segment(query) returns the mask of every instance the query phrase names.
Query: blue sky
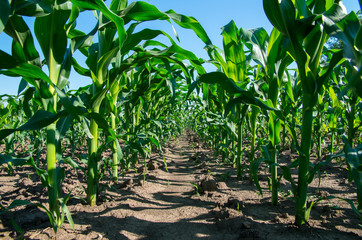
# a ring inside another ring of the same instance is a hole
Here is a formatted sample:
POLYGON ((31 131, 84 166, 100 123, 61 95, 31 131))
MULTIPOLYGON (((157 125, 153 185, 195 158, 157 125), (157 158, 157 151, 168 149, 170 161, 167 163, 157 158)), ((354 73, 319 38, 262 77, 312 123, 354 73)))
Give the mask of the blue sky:
MULTIPOLYGON (((179 1, 175 0, 146 0, 147 2, 156 6, 162 11, 166 11, 172 9, 176 12, 185 15, 195 17, 202 25, 208 34, 214 45, 221 47, 222 43, 221 28, 232 20, 234 20, 237 26, 246 29, 264 27, 269 33, 272 27, 265 15, 262 4, 262 0, 186 0, 179 1)), ((183 29, 174 24, 180 39, 180 46, 195 53, 199 57, 207 59, 208 57, 204 49, 204 43, 190 30, 183 29)), ((18 85, 20 80, 17 78, 10 78, 0 75, 1 86, 0 91, 0 95, 5 94, 17 94, 18 85)), ((171 25, 165 21, 153 21, 142 24, 142 27, 163 30, 171 35, 173 34, 171 25)), ((79 21, 78 28, 87 33, 94 25, 94 19, 91 13, 82 15, 79 21)), ((70 79, 70 88, 75 89, 90 84, 91 80, 77 75, 73 70, 70 79)), ((0 49, 10 53, 11 39, 4 33, 0 33, 0 49)), ((353 10, 357 12, 360 8, 358 0, 344 0, 344 4, 349 12, 353 10)), ((29 28, 32 28, 32 19, 28 19, 29 28)), ((80 61, 79 63, 84 66, 86 65, 80 61)))

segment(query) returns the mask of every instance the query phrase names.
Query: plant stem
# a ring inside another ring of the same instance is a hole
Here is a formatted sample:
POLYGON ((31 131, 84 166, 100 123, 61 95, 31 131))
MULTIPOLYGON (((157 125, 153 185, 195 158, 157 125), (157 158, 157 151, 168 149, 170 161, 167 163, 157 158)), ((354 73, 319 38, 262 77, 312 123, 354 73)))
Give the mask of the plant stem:
POLYGON ((322 117, 320 115, 320 111, 319 114, 316 116, 319 116, 317 120, 315 130, 316 128, 317 136, 317 159, 319 160, 321 159, 322 151, 322 136, 321 131, 322 121, 322 117))
MULTIPOLYGON (((112 152, 113 152, 112 156, 113 162, 112 166, 113 180, 114 182, 118 182, 118 165, 119 163, 117 149, 117 139, 114 139, 113 143, 112 141, 112 152)), ((115 114, 112 113, 111 116, 111 127, 114 132, 116 128, 116 118, 115 114)))
POLYGON ((296 224, 299 226, 305 223, 308 219, 306 208, 307 202, 308 179, 311 142, 313 122, 313 108, 307 105, 308 100, 305 99, 312 97, 304 94, 303 97, 303 105, 302 128, 301 151, 298 173, 298 184, 296 200, 296 224))
POLYGON ((277 179, 278 175, 277 170, 277 151, 276 146, 271 146, 273 147, 269 150, 271 154, 272 161, 271 170, 272 188, 272 205, 276 206, 278 203, 278 184, 277 179))
POLYGON ((350 100, 350 105, 351 109, 349 114, 348 125, 348 142, 353 149, 353 141, 355 133, 354 128, 354 123, 356 111, 356 106, 357 98, 356 96, 352 96, 350 100))
POLYGON ((47 151, 46 155, 47 163, 48 183, 49 209, 53 216, 55 221, 53 227, 55 231, 61 226, 61 218, 60 214, 58 198, 59 193, 58 191, 57 174, 56 167, 57 169, 56 150, 56 140, 55 136, 56 128, 56 124, 54 123, 47 127, 47 151))
MULTIPOLYGON (((255 156, 255 149, 256 131, 256 119, 257 115, 260 111, 257 107, 253 106, 252 107, 252 112, 250 116, 251 135, 251 148, 249 158, 249 166, 251 166, 253 164, 255 156)), ((253 174, 250 167, 249 170, 249 177, 252 182, 253 180, 253 174)))
POLYGON ((334 149, 335 135, 335 128, 332 128, 331 131, 332 131, 331 136, 331 154, 334 154, 334 149))
MULTIPOLYGON (((97 157, 98 141, 98 125, 94 119, 91 119, 90 126, 90 131, 93 138, 89 140, 89 144, 88 149, 89 153, 88 166, 88 178, 87 182, 88 186, 87 198, 88 204, 93 207, 96 203, 98 191, 98 172, 97 165, 98 161, 97 157)), ((94 109, 94 112, 98 113, 99 109, 94 109)))
POLYGON ((243 125, 241 120, 241 116, 240 105, 238 105, 237 108, 237 117, 239 121, 238 131, 237 150, 237 156, 236 160, 237 170, 237 178, 240 179, 241 179, 242 175, 241 158, 242 140, 242 129, 243 125))

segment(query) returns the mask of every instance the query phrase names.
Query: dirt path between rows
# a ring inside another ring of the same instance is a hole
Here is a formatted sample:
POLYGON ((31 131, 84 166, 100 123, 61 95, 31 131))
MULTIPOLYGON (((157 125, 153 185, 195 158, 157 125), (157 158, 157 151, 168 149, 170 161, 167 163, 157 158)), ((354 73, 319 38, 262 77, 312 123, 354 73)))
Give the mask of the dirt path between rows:
MULTIPOLYGON (((262 181, 262 186, 265 191, 263 197, 258 194, 254 185, 247 180, 236 180, 234 169, 222 166, 214 159, 210 150, 201 148, 193 135, 184 134, 165 148, 165 158, 168 169, 164 167, 162 157, 152 157, 146 175, 140 173, 142 166, 136 171, 131 171, 117 184, 103 183, 102 200, 96 207, 89 207, 78 199, 73 199, 68 203, 75 225, 74 231, 66 222, 56 235, 56 239, 158 239, 280 239, 361 239, 362 233, 360 222, 347 204, 336 210, 330 202, 316 206, 310 225, 299 229, 293 225, 294 217, 293 202, 286 198, 281 200, 281 204, 276 207, 270 205, 270 195, 267 189, 266 181, 262 181), (202 193, 196 195, 196 185, 202 193)), ((6 205, 13 198, 45 202, 46 196, 35 177, 29 177, 27 181, 22 180, 21 173, 9 178, 2 172, 0 177, 2 204, 6 205)), ((32 239, 51 239, 55 237, 45 214, 36 208, 28 207, 13 213, 15 221, 26 231, 25 238, 32 239)), ((0 239, 12 239, 16 237, 10 223, 10 214, 2 217, 0 227, 0 239)), ((83 184, 70 173, 64 184, 65 190, 83 184)), ((353 186, 343 186, 343 196, 353 198, 353 186)), ((336 175, 329 174, 325 182, 336 180, 336 175)), ((81 197, 86 196, 80 190, 81 197)))

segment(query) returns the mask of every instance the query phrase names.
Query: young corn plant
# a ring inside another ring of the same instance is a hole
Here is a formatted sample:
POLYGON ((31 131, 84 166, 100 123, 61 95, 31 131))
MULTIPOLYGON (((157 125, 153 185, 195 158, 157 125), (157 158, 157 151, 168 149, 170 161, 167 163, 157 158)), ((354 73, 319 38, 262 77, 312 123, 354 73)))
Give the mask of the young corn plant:
MULTIPOLYGON (((82 69, 79 65, 74 64, 79 73, 91 76, 93 81, 92 90, 92 101, 91 114, 98 117, 98 121, 103 118, 99 114, 102 103, 111 88, 114 98, 118 90, 113 83, 121 78, 122 74, 127 72, 138 64, 145 62, 149 58, 154 57, 165 58, 169 58, 176 52, 186 55, 190 59, 191 54, 191 61, 196 61, 194 55, 183 50, 175 44, 171 38, 172 46, 162 51, 144 51, 136 47, 141 41, 153 39, 159 35, 164 35, 168 37, 166 33, 156 30, 145 29, 139 32, 134 33, 136 26, 144 21, 157 20, 172 20, 182 27, 192 29, 207 45, 211 42, 201 26, 195 19, 178 14, 171 10, 167 12, 161 12, 154 6, 144 2, 134 2, 128 5, 128 1, 122 1, 116 0, 112 1, 109 9, 101 0, 87 1, 71 0, 75 5, 81 8, 87 9, 91 9, 99 11, 97 16, 98 24, 98 38, 99 42, 85 48, 83 52, 88 56, 86 62, 90 70, 82 69), (125 25, 133 20, 137 22, 131 24, 126 31, 125 25), (115 62, 113 72, 109 68, 112 62, 115 62), (132 55, 127 58, 129 51, 135 51, 132 55)), ((97 120, 92 118, 90 124, 90 132, 92 136, 89 143, 88 176, 88 191, 87 196, 88 202, 91 206, 95 205, 98 192, 97 160, 98 141, 98 125, 97 120)), ((117 166, 118 159, 114 159, 113 165, 117 166)), ((117 137, 113 134, 114 141, 117 141, 117 137)), ((170 60, 179 62, 177 59, 170 60)))
MULTIPOLYGON (((286 68, 292 61, 290 57, 282 46, 284 37, 274 28, 270 36, 268 34, 263 28, 255 29, 254 30, 244 31, 244 35, 247 40, 246 42, 252 53, 252 59, 256 61, 261 66, 263 73, 263 78, 267 85, 264 87, 266 92, 265 94, 272 107, 276 109, 278 108, 278 101, 286 68)), ((278 205, 278 186, 277 159, 278 151, 277 149, 281 140, 280 135, 281 131, 282 121, 273 111, 269 111, 268 121, 269 137, 269 142, 268 147, 271 158, 270 169, 271 174, 272 200, 273 205, 278 205)))
MULTIPOLYGON (((237 127, 236 134, 237 138, 236 160, 237 174, 238 179, 242 177, 242 166, 241 162, 242 154, 242 135, 244 118, 246 117, 248 108, 251 105, 264 109, 273 109, 273 108, 254 96, 253 92, 245 89, 248 82, 250 56, 245 55, 244 47, 247 39, 243 34, 243 30, 236 27, 234 21, 231 21, 230 23, 223 27, 223 43, 225 60, 215 47, 210 47, 207 49, 210 57, 220 69, 223 72, 215 72, 202 75, 198 81, 204 83, 212 84, 217 83, 225 92, 229 94, 224 111, 224 115, 228 115, 231 110, 235 107, 234 116, 234 121, 237 127)), ((190 88, 193 89, 196 84, 190 88)))
POLYGON ((295 190, 296 204, 296 224, 301 225, 307 222, 309 218, 310 208, 307 208, 308 185, 313 176, 309 175, 310 156, 313 122, 313 113, 318 97, 323 85, 327 84, 327 80, 335 65, 339 63, 342 58, 342 52, 337 50, 326 69, 321 69, 319 65, 323 49, 328 37, 325 27, 329 24, 333 26, 333 21, 326 23, 325 18, 329 19, 331 12, 336 12, 340 11, 339 6, 332 1, 319 2, 315 1, 298 1, 284 0, 280 1, 276 0, 268 1, 264 0, 263 3, 265 12, 270 21, 289 41, 289 47, 288 51, 298 65, 298 71, 302 86, 302 98, 303 106, 301 150, 300 154, 298 170, 298 184, 295 190))
MULTIPOLYGON (((247 78, 247 68, 248 64, 244 49, 244 45, 242 40, 240 37, 240 32, 233 21, 223 27, 222 35, 223 37, 223 45, 225 60, 215 47, 211 47, 207 49, 210 57, 218 66, 222 72, 216 72, 204 74, 200 77, 199 82, 208 83, 218 83, 222 89, 230 94, 235 94, 234 102, 244 98, 239 95, 248 95, 245 102, 248 104, 248 97, 253 99, 253 97, 244 90, 238 87, 241 86, 246 86, 247 78)), ((242 166, 241 162, 242 156, 242 137, 243 121, 245 116, 246 108, 242 111, 241 104, 236 104, 236 113, 235 111, 237 130, 237 153, 236 157, 237 177, 242 178, 242 166)), ((207 90, 207 85, 203 87, 207 90)))
POLYGON ((4 69, 0 73, 11 76, 18 76, 22 77, 21 85, 32 85, 36 90, 40 97, 42 109, 38 111, 31 117, 27 123, 15 129, 5 129, 1 131, 1 139, 13 132, 23 130, 34 130, 46 127, 46 160, 47 164, 46 179, 46 185, 48 190, 49 200, 48 198, 49 207, 48 214, 54 230, 56 232, 62 224, 64 220, 64 212, 66 213, 69 221, 72 222, 69 212, 65 205, 66 201, 61 196, 61 191, 60 187, 62 179, 62 169, 57 166, 56 150, 57 142, 56 135, 58 131, 56 121, 64 114, 58 111, 58 98, 56 89, 64 89, 70 72, 70 52, 67 48, 68 41, 65 27, 71 13, 71 3, 68 1, 44 1, 41 3, 35 3, 24 4, 17 2, 12 5, 5 25, 0 29, 13 38, 12 51, 12 56, 0 50, 1 60, 0 69, 4 69), (42 65, 39 54, 35 47, 33 38, 30 30, 21 15, 35 17, 34 26, 34 32, 45 59, 45 63, 48 69, 48 73, 42 72, 42 65), (61 206, 63 213, 59 212, 61 206))

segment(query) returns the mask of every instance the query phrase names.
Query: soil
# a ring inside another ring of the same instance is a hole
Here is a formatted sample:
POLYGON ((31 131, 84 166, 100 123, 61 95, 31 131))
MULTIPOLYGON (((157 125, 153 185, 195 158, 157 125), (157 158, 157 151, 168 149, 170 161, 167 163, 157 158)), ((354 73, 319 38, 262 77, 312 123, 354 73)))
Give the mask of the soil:
MULTIPOLYGON (((31 205, 19 207, 1 215, 0 232, 0 239, 14 239, 22 237, 14 230, 13 221, 24 231, 24 239, 156 239, 285 239, 362 239, 362 229, 360 219, 347 202, 335 199, 321 201, 313 206, 308 224, 299 228, 294 225, 294 201, 290 193, 291 187, 289 182, 282 180, 279 205, 271 206, 271 194, 267 185, 268 172, 262 168, 259 179, 264 195, 259 194, 256 187, 250 180, 246 171, 242 180, 237 180, 235 169, 222 163, 213 155, 211 150, 203 146, 192 133, 182 135, 163 149, 167 167, 163 163, 163 158, 158 154, 153 154, 147 164, 149 170, 144 174, 142 165, 138 165, 130 171, 116 184, 109 182, 106 175, 101 182, 100 202, 92 208, 84 203, 85 178, 82 172, 66 167, 66 177, 62 187, 65 193, 71 192, 74 197, 67 204, 75 224, 75 230, 66 221, 60 230, 55 234, 44 211, 31 205)), ((47 193, 42 186, 39 178, 30 167, 18 167, 12 176, 8 175, 4 165, 0 174, 1 205, 7 207, 16 198, 46 205, 47 193)), ((348 182, 348 175, 343 162, 334 161, 322 169, 320 184, 318 177, 309 186, 310 198, 334 196, 349 199, 356 204, 356 190, 352 183, 348 182)), ((296 155, 284 150, 279 156, 281 164, 288 164, 296 155)), ((297 172, 292 172, 295 179, 297 172)))

